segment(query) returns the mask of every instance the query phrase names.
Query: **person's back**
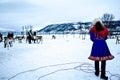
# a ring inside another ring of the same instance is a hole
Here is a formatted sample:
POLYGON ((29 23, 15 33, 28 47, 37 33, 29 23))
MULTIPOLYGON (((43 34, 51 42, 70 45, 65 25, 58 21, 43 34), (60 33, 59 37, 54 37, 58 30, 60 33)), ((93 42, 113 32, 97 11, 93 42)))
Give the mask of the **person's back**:
POLYGON ((28 33, 28 38, 29 44, 31 44, 32 36, 33 38, 32 31, 31 29, 28 33))
POLYGON ((31 29, 28 33, 29 36, 32 36, 32 31, 31 29))
POLYGON ((33 32, 33 35, 36 36, 36 32, 33 32))
POLYGON ((98 76, 99 76, 99 61, 101 61, 101 78, 107 80, 108 80, 108 78, 105 74, 106 70, 105 72, 106 68, 106 60, 111 60, 115 57, 112 55, 111 54, 107 45, 106 41, 105 41, 107 38, 107 36, 109 33, 108 29, 104 26, 100 20, 97 20, 93 26, 90 30, 89 32, 90 34, 90 38, 93 43, 90 56, 89 55, 88 59, 95 61, 95 75, 98 76))
POLYGON ((8 33, 7 37, 9 38, 13 38, 14 36, 13 32, 8 32, 8 33))

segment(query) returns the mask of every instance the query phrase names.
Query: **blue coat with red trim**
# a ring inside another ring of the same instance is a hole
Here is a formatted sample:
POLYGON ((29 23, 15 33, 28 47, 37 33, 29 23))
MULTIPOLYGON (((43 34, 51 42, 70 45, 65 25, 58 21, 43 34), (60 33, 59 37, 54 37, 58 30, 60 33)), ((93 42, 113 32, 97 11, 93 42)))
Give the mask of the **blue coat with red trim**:
POLYGON ((93 43, 90 56, 88 58, 91 60, 97 61, 110 60, 114 58, 114 56, 112 56, 106 42, 107 38, 107 36, 103 37, 101 37, 101 35, 96 33, 93 31, 91 31, 90 34, 90 38, 93 42, 93 43))

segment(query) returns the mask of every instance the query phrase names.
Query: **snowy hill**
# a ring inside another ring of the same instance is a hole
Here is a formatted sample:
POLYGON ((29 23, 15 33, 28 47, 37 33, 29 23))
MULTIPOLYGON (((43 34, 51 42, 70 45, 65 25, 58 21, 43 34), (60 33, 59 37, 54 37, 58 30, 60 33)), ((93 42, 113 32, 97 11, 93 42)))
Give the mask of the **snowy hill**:
POLYGON ((89 29, 91 27, 92 23, 91 22, 87 22, 83 23, 81 22, 78 22, 74 23, 69 23, 57 24, 53 24, 49 25, 42 29, 37 32, 44 33, 46 33, 57 34, 55 33, 60 34, 65 34, 72 33, 70 34, 75 33, 79 33, 84 30, 81 29, 86 28, 84 29, 89 29))

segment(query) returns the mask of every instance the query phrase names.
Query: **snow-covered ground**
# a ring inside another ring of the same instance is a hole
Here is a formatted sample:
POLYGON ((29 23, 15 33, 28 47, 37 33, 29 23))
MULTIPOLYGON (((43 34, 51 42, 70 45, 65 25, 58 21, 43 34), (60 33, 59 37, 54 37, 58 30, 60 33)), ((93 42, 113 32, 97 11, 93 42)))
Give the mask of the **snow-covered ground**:
MULTIPOLYGON (((18 41, 16 41, 13 43, 13 47, 12 47, 8 49, 3 47, 3 42, 0 43, 0 80, 101 80, 100 77, 96 77, 94 74, 94 62, 88 59, 88 57, 90 54, 92 43, 89 38, 89 35, 87 35, 85 40, 82 40, 81 37, 79 39, 79 35, 56 35, 56 39, 52 39, 51 36, 52 35, 43 35, 43 43, 41 44, 34 43, 30 44, 26 43, 26 42, 24 39, 22 43, 18 43, 18 41)), ((109 80, 120 80, 120 44, 115 45, 115 39, 107 39, 107 43, 111 52, 115 57, 113 60, 107 61, 107 72, 106 74, 109 78, 109 80)))

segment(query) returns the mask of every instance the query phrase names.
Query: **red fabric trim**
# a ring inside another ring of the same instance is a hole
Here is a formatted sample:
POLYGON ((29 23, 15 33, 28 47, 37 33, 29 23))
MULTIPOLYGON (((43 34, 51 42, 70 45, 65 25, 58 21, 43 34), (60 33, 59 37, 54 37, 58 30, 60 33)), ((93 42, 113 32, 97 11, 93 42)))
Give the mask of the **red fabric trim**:
POLYGON ((88 59, 95 61, 102 61, 107 60, 111 60, 115 57, 111 55, 110 56, 100 57, 89 56, 88 59))
POLYGON ((98 34, 103 38, 104 38, 108 35, 110 34, 108 30, 105 26, 103 28, 105 29, 101 31, 97 31, 94 25, 90 30, 89 33, 92 32, 98 34))

